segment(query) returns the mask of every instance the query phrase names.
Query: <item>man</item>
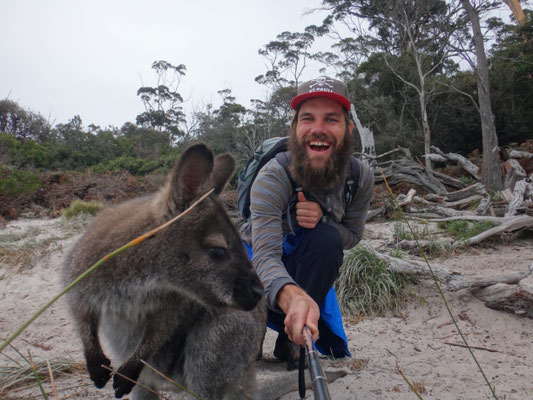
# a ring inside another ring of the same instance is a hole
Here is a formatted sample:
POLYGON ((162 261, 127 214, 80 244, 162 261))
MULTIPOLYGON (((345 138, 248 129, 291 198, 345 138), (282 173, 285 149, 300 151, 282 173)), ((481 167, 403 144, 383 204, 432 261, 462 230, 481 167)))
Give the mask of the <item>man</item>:
MULTIPOLYGON (((373 175, 369 168, 356 160, 351 161, 353 121, 349 118, 350 103, 346 85, 337 79, 320 77, 301 85, 290 103, 295 112, 291 124, 287 156, 289 175, 277 157, 271 160, 262 168, 254 182, 251 191, 250 217, 241 230, 245 243, 252 247, 254 266, 265 287, 269 316, 269 325, 279 329, 274 356, 288 362, 288 369, 295 368, 297 359, 297 345, 304 345, 303 326, 309 327, 318 346, 326 353, 339 358, 349 354, 340 316, 340 332, 328 321, 321 317, 320 308, 331 299, 331 289, 343 260, 343 249, 350 249, 361 240, 367 213, 373 193, 373 175), (357 190, 350 204, 346 205, 345 181, 350 173, 352 162, 359 164, 359 177, 357 190), (288 212, 295 187, 301 187, 304 191, 298 192, 295 207, 288 212)), ((334 304, 338 307, 333 291, 334 304)))

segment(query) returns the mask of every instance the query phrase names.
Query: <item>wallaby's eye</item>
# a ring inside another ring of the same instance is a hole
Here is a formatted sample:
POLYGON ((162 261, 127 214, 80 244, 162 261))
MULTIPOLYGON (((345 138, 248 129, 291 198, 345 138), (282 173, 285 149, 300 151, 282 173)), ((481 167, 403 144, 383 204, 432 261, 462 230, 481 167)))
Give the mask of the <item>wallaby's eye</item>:
POLYGON ((229 255, 226 249, 222 247, 213 247, 208 250, 209 257, 217 261, 223 261, 228 259, 229 255))

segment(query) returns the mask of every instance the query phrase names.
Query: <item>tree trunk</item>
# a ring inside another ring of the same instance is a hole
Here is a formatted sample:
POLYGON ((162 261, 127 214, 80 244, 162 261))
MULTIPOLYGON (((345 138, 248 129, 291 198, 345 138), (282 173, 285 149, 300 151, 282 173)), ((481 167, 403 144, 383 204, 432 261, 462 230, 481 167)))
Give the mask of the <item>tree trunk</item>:
POLYGON ((482 131, 483 150, 482 173, 482 181, 485 185, 487 189, 496 190, 503 190, 503 185, 500 170, 498 157, 499 153, 498 142, 491 105, 490 92, 488 63, 485 52, 483 38, 478 14, 470 2, 470 0, 460 0, 472 24, 473 35, 477 60, 476 75, 482 131))
POLYGON ((373 170, 377 167, 376 154, 375 144, 374 137, 372 131, 368 128, 363 126, 358 118, 354 105, 352 103, 351 108, 351 113, 361 140, 361 151, 362 155, 361 159, 368 162, 373 170))

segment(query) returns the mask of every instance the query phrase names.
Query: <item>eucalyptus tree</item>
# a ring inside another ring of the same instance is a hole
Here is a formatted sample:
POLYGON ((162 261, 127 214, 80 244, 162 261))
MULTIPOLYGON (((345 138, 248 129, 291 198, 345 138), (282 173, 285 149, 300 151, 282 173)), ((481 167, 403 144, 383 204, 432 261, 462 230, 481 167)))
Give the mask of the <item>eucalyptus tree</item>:
POLYGON ((498 140, 491 101, 491 93, 489 75, 489 64, 485 50, 484 37, 481 22, 484 14, 501 5, 501 3, 489 0, 459 0, 467 15, 471 25, 472 33, 471 40, 465 41, 463 37, 458 38, 456 42, 461 49, 460 55, 470 64, 476 78, 477 86, 477 93, 478 101, 476 105, 480 115, 483 144, 482 175, 482 181, 488 189, 495 190, 501 190, 503 186, 499 162, 499 149, 498 140))
MULTIPOLYGON (((446 73, 450 58, 455 55, 449 39, 459 30, 464 29, 464 21, 460 16, 460 6, 441 0, 323 0, 323 9, 330 13, 323 24, 332 30, 335 22, 342 22, 355 37, 337 42, 337 48, 344 56, 344 67, 349 59, 346 55, 365 49, 381 54, 381 60, 401 83, 413 90, 418 99, 419 119, 424 138, 424 153, 429 154, 431 143, 431 131, 428 115, 428 108, 431 97, 440 89, 432 83, 432 79, 439 74, 446 73)), ((429 160, 425 163, 430 167, 429 160)))
POLYGON ((151 67, 155 72, 156 76, 156 82, 155 86, 143 86, 138 89, 137 94, 140 98, 144 106, 145 111, 139 114, 136 119, 137 124, 145 128, 154 129, 167 134, 172 143, 186 135, 181 126, 186 122, 182 104, 184 100, 182 96, 178 91, 182 79, 185 75, 186 69, 185 65, 181 64, 176 66, 164 60, 158 60, 153 63, 151 67))

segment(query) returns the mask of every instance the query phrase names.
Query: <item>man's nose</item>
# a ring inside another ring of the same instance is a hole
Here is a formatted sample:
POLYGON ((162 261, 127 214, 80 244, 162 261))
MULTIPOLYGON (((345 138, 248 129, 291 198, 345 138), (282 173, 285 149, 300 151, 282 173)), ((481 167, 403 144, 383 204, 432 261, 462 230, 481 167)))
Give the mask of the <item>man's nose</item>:
POLYGON ((321 133, 325 131, 325 121, 324 121, 320 119, 315 119, 311 128, 311 132, 316 133, 321 133))

